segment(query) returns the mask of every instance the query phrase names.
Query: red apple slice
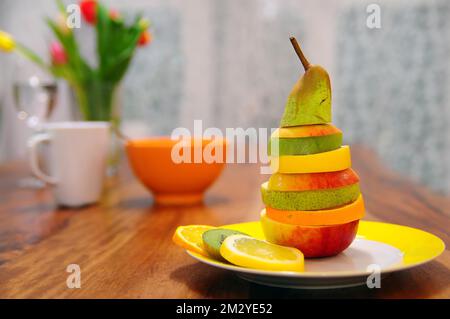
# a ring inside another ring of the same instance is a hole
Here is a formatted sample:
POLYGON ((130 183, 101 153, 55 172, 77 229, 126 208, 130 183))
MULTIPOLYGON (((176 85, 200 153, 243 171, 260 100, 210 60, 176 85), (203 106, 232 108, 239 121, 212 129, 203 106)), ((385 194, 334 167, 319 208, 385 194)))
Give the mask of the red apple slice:
POLYGON ((261 224, 267 241, 275 244, 297 248, 308 258, 334 256, 345 250, 353 241, 356 236, 359 220, 356 220, 345 224, 326 226, 304 226, 281 223, 268 218, 264 210, 261 214, 261 224))
POLYGON ((342 187, 357 183, 359 182, 359 176, 350 168, 340 171, 316 173, 292 174, 275 173, 270 177, 268 186, 270 190, 279 191, 299 191, 316 190, 342 187))

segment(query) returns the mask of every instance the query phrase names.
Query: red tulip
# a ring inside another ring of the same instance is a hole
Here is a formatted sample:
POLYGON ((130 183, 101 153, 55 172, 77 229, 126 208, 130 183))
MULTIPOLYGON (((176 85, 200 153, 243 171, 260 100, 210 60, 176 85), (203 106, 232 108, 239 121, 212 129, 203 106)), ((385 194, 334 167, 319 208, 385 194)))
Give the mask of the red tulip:
POLYGON ((58 42, 53 42, 50 48, 50 52, 53 66, 54 65, 63 65, 67 63, 68 59, 65 51, 61 44, 58 42))
POLYGON ((140 46, 144 46, 148 45, 151 41, 152 40, 152 36, 150 32, 148 30, 144 30, 146 31, 143 31, 138 41, 138 45, 140 46))
POLYGON ((86 21, 90 24, 95 24, 97 19, 96 18, 97 5, 97 1, 93 0, 82 0, 80 3, 80 9, 83 16, 86 21))

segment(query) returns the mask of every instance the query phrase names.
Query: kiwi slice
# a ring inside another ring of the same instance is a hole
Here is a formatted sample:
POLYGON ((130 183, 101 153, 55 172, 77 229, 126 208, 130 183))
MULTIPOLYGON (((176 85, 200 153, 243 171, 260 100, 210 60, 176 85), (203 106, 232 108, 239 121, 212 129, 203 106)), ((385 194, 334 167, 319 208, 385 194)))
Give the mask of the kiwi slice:
POLYGON ((204 244, 204 248, 208 253, 212 257, 217 260, 224 261, 224 259, 220 253, 220 248, 224 240, 229 236, 237 234, 242 235, 248 235, 244 233, 234 230, 218 228, 206 231, 202 234, 203 244, 204 244))
POLYGON ((266 206, 281 210, 306 211, 328 209, 345 205, 354 202, 358 197, 360 193, 359 183, 355 183, 348 186, 318 190, 302 191, 276 191, 268 189, 268 182, 262 184, 261 189, 263 202, 266 206))
POLYGON ((342 133, 333 134, 321 136, 317 136, 294 138, 271 138, 268 147, 268 152, 269 156, 272 155, 272 145, 278 140, 279 146, 279 150, 278 154, 273 154, 273 155, 277 156, 288 155, 304 155, 315 154, 334 150, 340 148, 342 145, 343 136, 342 133))

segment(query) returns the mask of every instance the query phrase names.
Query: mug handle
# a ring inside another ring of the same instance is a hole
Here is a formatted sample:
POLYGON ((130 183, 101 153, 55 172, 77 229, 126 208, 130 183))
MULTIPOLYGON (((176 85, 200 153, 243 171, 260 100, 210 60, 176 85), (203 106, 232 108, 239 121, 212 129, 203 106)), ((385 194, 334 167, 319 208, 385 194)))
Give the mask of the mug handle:
POLYGON ((53 177, 46 174, 40 169, 39 165, 37 149, 40 143, 45 142, 51 141, 50 135, 46 133, 41 133, 31 137, 28 142, 29 156, 29 162, 32 173, 38 178, 46 183, 53 185, 57 184, 57 180, 53 177))

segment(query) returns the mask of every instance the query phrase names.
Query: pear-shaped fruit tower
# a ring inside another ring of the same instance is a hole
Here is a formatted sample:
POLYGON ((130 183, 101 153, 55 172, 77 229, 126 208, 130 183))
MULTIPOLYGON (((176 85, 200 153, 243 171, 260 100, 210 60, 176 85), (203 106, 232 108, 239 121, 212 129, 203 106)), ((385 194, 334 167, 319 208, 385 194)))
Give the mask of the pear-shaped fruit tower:
POLYGON ((310 64, 303 54, 295 38, 290 38, 306 72, 294 86, 289 96, 280 126, 272 135, 269 145, 269 152, 273 174, 268 181, 261 186, 262 198, 266 207, 261 213, 261 222, 266 239, 272 243, 299 248, 306 257, 323 257, 335 255, 346 249, 355 238, 359 221, 364 216, 364 205, 359 186, 359 177, 351 168, 350 150, 348 146, 342 146, 342 131, 331 124, 331 89, 329 76, 325 69, 319 66, 310 64))

